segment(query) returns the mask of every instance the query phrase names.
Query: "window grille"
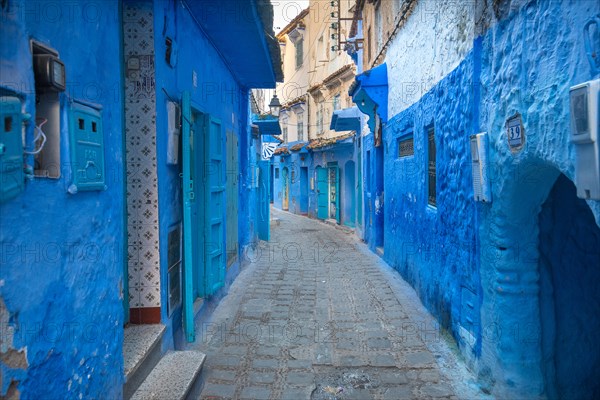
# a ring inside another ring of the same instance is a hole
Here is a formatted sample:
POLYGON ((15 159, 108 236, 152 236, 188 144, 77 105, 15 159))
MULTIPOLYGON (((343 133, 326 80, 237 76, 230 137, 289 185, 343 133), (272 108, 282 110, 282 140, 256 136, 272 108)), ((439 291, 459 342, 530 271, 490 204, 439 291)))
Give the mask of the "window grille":
POLYGON ((302 141, 304 140, 304 136, 303 121, 299 121, 297 124, 297 139, 298 141, 302 141))
POLYGON ((433 206, 437 206, 436 197, 436 151, 435 136, 435 132, 433 127, 428 129, 428 204, 433 206))
POLYGON ((415 155, 414 154, 414 139, 411 135, 411 137, 402 139, 398 141, 398 157, 401 158, 411 156, 415 155))

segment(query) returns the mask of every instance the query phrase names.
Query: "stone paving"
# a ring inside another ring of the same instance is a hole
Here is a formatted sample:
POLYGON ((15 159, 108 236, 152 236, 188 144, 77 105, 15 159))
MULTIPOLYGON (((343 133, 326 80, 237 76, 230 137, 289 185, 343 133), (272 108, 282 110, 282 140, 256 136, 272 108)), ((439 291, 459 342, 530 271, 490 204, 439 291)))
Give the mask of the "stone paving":
POLYGON ((419 302, 413 290, 393 271, 352 234, 344 230, 308 218, 273 210, 272 240, 247 254, 248 262, 226 296, 215 310, 210 321, 199 325, 196 348, 208 356, 202 372, 203 386, 202 399, 347 399, 474 398, 487 397, 478 391, 473 379, 456 355, 456 351, 419 302))

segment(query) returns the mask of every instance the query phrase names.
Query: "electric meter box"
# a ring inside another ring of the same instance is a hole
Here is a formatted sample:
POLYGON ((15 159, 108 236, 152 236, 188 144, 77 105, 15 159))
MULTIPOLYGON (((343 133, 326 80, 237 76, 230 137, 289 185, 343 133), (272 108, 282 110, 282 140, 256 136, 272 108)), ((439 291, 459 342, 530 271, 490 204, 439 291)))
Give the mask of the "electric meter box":
POLYGON ((480 133, 470 136, 470 144, 472 160, 473 189, 475 201, 488 202, 492 201, 491 183, 488 158, 488 137, 487 133, 480 133))
POLYGON ((571 131, 570 140, 575 146, 575 182, 578 197, 590 200, 600 200, 600 143, 598 135, 600 127, 599 108, 600 79, 596 79, 571 87, 570 92, 571 131))
POLYGON ((24 190, 22 125, 26 115, 22 113, 22 105, 19 97, 9 96, 1 96, 0 101, 0 203, 3 203, 14 198, 24 190))
POLYGON ((35 76, 36 85, 43 88, 61 92, 66 90, 66 75, 64 63, 56 56, 52 54, 34 54, 34 60, 33 64, 35 76))
POLYGON ((68 192, 74 193, 81 191, 103 190, 106 188, 105 175, 104 143, 101 113, 101 107, 81 102, 75 101, 72 102, 70 110, 70 139, 72 171, 73 182, 68 192))

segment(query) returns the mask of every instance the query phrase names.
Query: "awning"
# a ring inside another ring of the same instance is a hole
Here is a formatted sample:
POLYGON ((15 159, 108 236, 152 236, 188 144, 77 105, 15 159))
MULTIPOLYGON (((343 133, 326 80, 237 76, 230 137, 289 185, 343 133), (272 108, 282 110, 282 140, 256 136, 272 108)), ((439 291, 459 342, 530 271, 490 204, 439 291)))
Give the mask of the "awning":
POLYGON ((254 114, 252 118, 252 123, 258 127, 260 135, 281 135, 281 130, 278 118, 270 115, 261 115, 261 116, 254 114))
POLYGON ((372 131, 375 131, 375 114, 377 114, 382 122, 387 122, 388 104, 388 88, 387 67, 386 62, 355 77, 355 81, 349 89, 349 94, 361 112, 370 116, 368 124, 372 131))
POLYGON ((269 2, 253 0, 184 0, 185 4, 223 58, 236 79, 240 84, 249 88, 275 88, 275 81, 283 81, 283 74, 281 70, 281 61, 279 45, 274 37, 272 24, 273 16, 273 9, 269 2))
POLYGON ((334 111, 331 119, 330 128, 331 130, 340 131, 355 131, 360 132, 360 122, 361 114, 357 106, 338 110, 334 111))

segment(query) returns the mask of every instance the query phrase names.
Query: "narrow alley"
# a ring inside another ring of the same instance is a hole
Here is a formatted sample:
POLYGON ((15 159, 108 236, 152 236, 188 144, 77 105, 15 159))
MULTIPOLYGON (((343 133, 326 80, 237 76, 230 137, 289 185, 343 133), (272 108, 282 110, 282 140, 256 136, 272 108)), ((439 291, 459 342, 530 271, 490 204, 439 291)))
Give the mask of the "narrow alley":
POLYGON ((273 210, 272 242, 262 242, 261 247, 248 254, 248 267, 241 272, 227 295, 216 309, 211 320, 202 322, 197 328, 197 342, 192 347, 206 353, 207 361, 200 375, 204 382, 203 399, 229 398, 242 399, 384 399, 437 398, 485 398, 483 394, 472 389, 473 379, 456 356, 443 332, 430 314, 425 311, 413 289, 353 235, 345 230, 286 212, 273 210))

